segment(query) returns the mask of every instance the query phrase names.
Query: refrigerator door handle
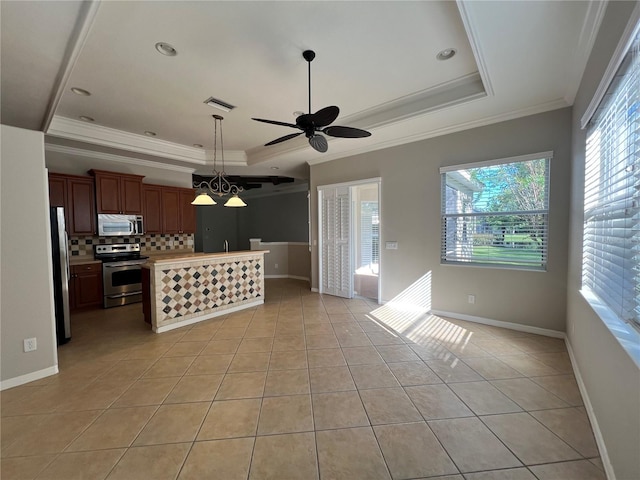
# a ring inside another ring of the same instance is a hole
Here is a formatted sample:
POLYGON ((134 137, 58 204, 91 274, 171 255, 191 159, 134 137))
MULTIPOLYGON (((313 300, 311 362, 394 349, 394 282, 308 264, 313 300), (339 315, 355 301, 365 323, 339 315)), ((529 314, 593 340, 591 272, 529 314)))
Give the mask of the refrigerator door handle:
MULTIPOLYGON (((62 295, 64 318, 64 322, 65 338, 70 338, 71 336, 70 314, 69 295, 70 268, 68 254, 68 235, 65 228, 60 247, 61 260, 64 262, 64 267, 61 268, 63 277, 62 280, 62 295)), ((61 223, 64 227, 64 216, 61 223)))

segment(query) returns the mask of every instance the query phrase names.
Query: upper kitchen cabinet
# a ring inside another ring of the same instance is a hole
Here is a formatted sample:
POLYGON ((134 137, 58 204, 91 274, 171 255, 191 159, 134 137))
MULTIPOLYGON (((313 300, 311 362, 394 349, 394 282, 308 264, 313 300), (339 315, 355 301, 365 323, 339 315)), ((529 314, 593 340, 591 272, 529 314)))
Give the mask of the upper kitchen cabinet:
MULTIPOLYGON (((67 177, 62 175, 56 174, 49 174, 49 199, 51 207, 66 207, 67 201, 67 177)), ((68 217, 67 220, 68 223, 68 217)))
POLYGON ((163 233, 170 234, 174 234, 195 233, 196 227, 196 211, 195 206, 191 204, 195 195, 194 190, 174 187, 162 187, 162 205, 163 233))
POLYGON ((95 207, 94 182, 92 178, 72 175, 66 175, 51 173, 49 176, 49 192, 50 206, 61 206, 65 208, 65 212, 66 228, 69 235, 76 235, 88 236, 96 234, 95 223, 96 212, 95 207))
POLYGON ((145 233, 152 234, 158 234, 163 233, 162 198, 162 187, 158 185, 143 184, 143 212, 145 227, 145 233))
POLYGON ((143 176, 116 173, 98 170, 91 170, 90 173, 95 177, 97 212, 101 213, 130 214, 142 215, 143 211, 143 203, 142 182, 143 176))
POLYGON ((180 217, 179 188, 170 188, 164 187, 162 190, 162 208, 163 228, 162 226, 163 233, 170 234, 180 233, 181 225, 180 217))
POLYGON ((191 203, 195 197, 195 192, 191 189, 180 189, 179 192, 180 216, 181 220, 181 229, 180 233, 196 233, 196 207, 191 203))

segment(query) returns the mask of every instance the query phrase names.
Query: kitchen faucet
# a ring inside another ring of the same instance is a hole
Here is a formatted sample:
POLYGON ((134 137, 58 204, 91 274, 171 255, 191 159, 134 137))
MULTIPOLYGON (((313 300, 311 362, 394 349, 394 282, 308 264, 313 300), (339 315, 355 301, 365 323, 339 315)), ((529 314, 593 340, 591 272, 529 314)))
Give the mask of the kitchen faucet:
POLYGON ((229 247, 228 240, 225 239, 224 242, 223 247, 226 253, 227 252, 228 254, 229 250, 229 247))

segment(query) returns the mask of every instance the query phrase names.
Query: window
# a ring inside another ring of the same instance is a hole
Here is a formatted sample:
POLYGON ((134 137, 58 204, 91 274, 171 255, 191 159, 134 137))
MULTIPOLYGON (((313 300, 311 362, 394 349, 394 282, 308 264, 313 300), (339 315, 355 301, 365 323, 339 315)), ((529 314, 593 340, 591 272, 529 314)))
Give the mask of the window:
POLYGON ((640 140, 640 34, 635 39, 588 125, 586 150, 582 286, 590 290, 620 318, 631 323, 640 324, 640 166, 639 162, 640 140))
POLYGON ((480 265, 537 269, 544 270, 547 264, 549 165, 552 155, 550 151, 545 153, 459 166, 441 168, 442 186, 442 221, 441 260, 443 264, 480 265))

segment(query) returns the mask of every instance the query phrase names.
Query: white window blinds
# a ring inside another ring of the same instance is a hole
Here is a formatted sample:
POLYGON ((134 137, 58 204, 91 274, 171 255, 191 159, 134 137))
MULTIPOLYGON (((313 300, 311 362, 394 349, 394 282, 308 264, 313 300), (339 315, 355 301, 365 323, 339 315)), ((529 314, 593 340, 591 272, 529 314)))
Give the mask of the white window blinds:
POLYGON ((442 177, 442 219, 441 262, 448 264, 469 264, 540 269, 545 269, 547 261, 549 169, 550 153, 523 157, 441 169, 442 177))
POLYGON ((640 166, 639 162, 640 142, 640 34, 631 47, 588 126, 586 151, 583 254, 583 286, 591 290, 621 318, 627 321, 640 322, 640 166))

